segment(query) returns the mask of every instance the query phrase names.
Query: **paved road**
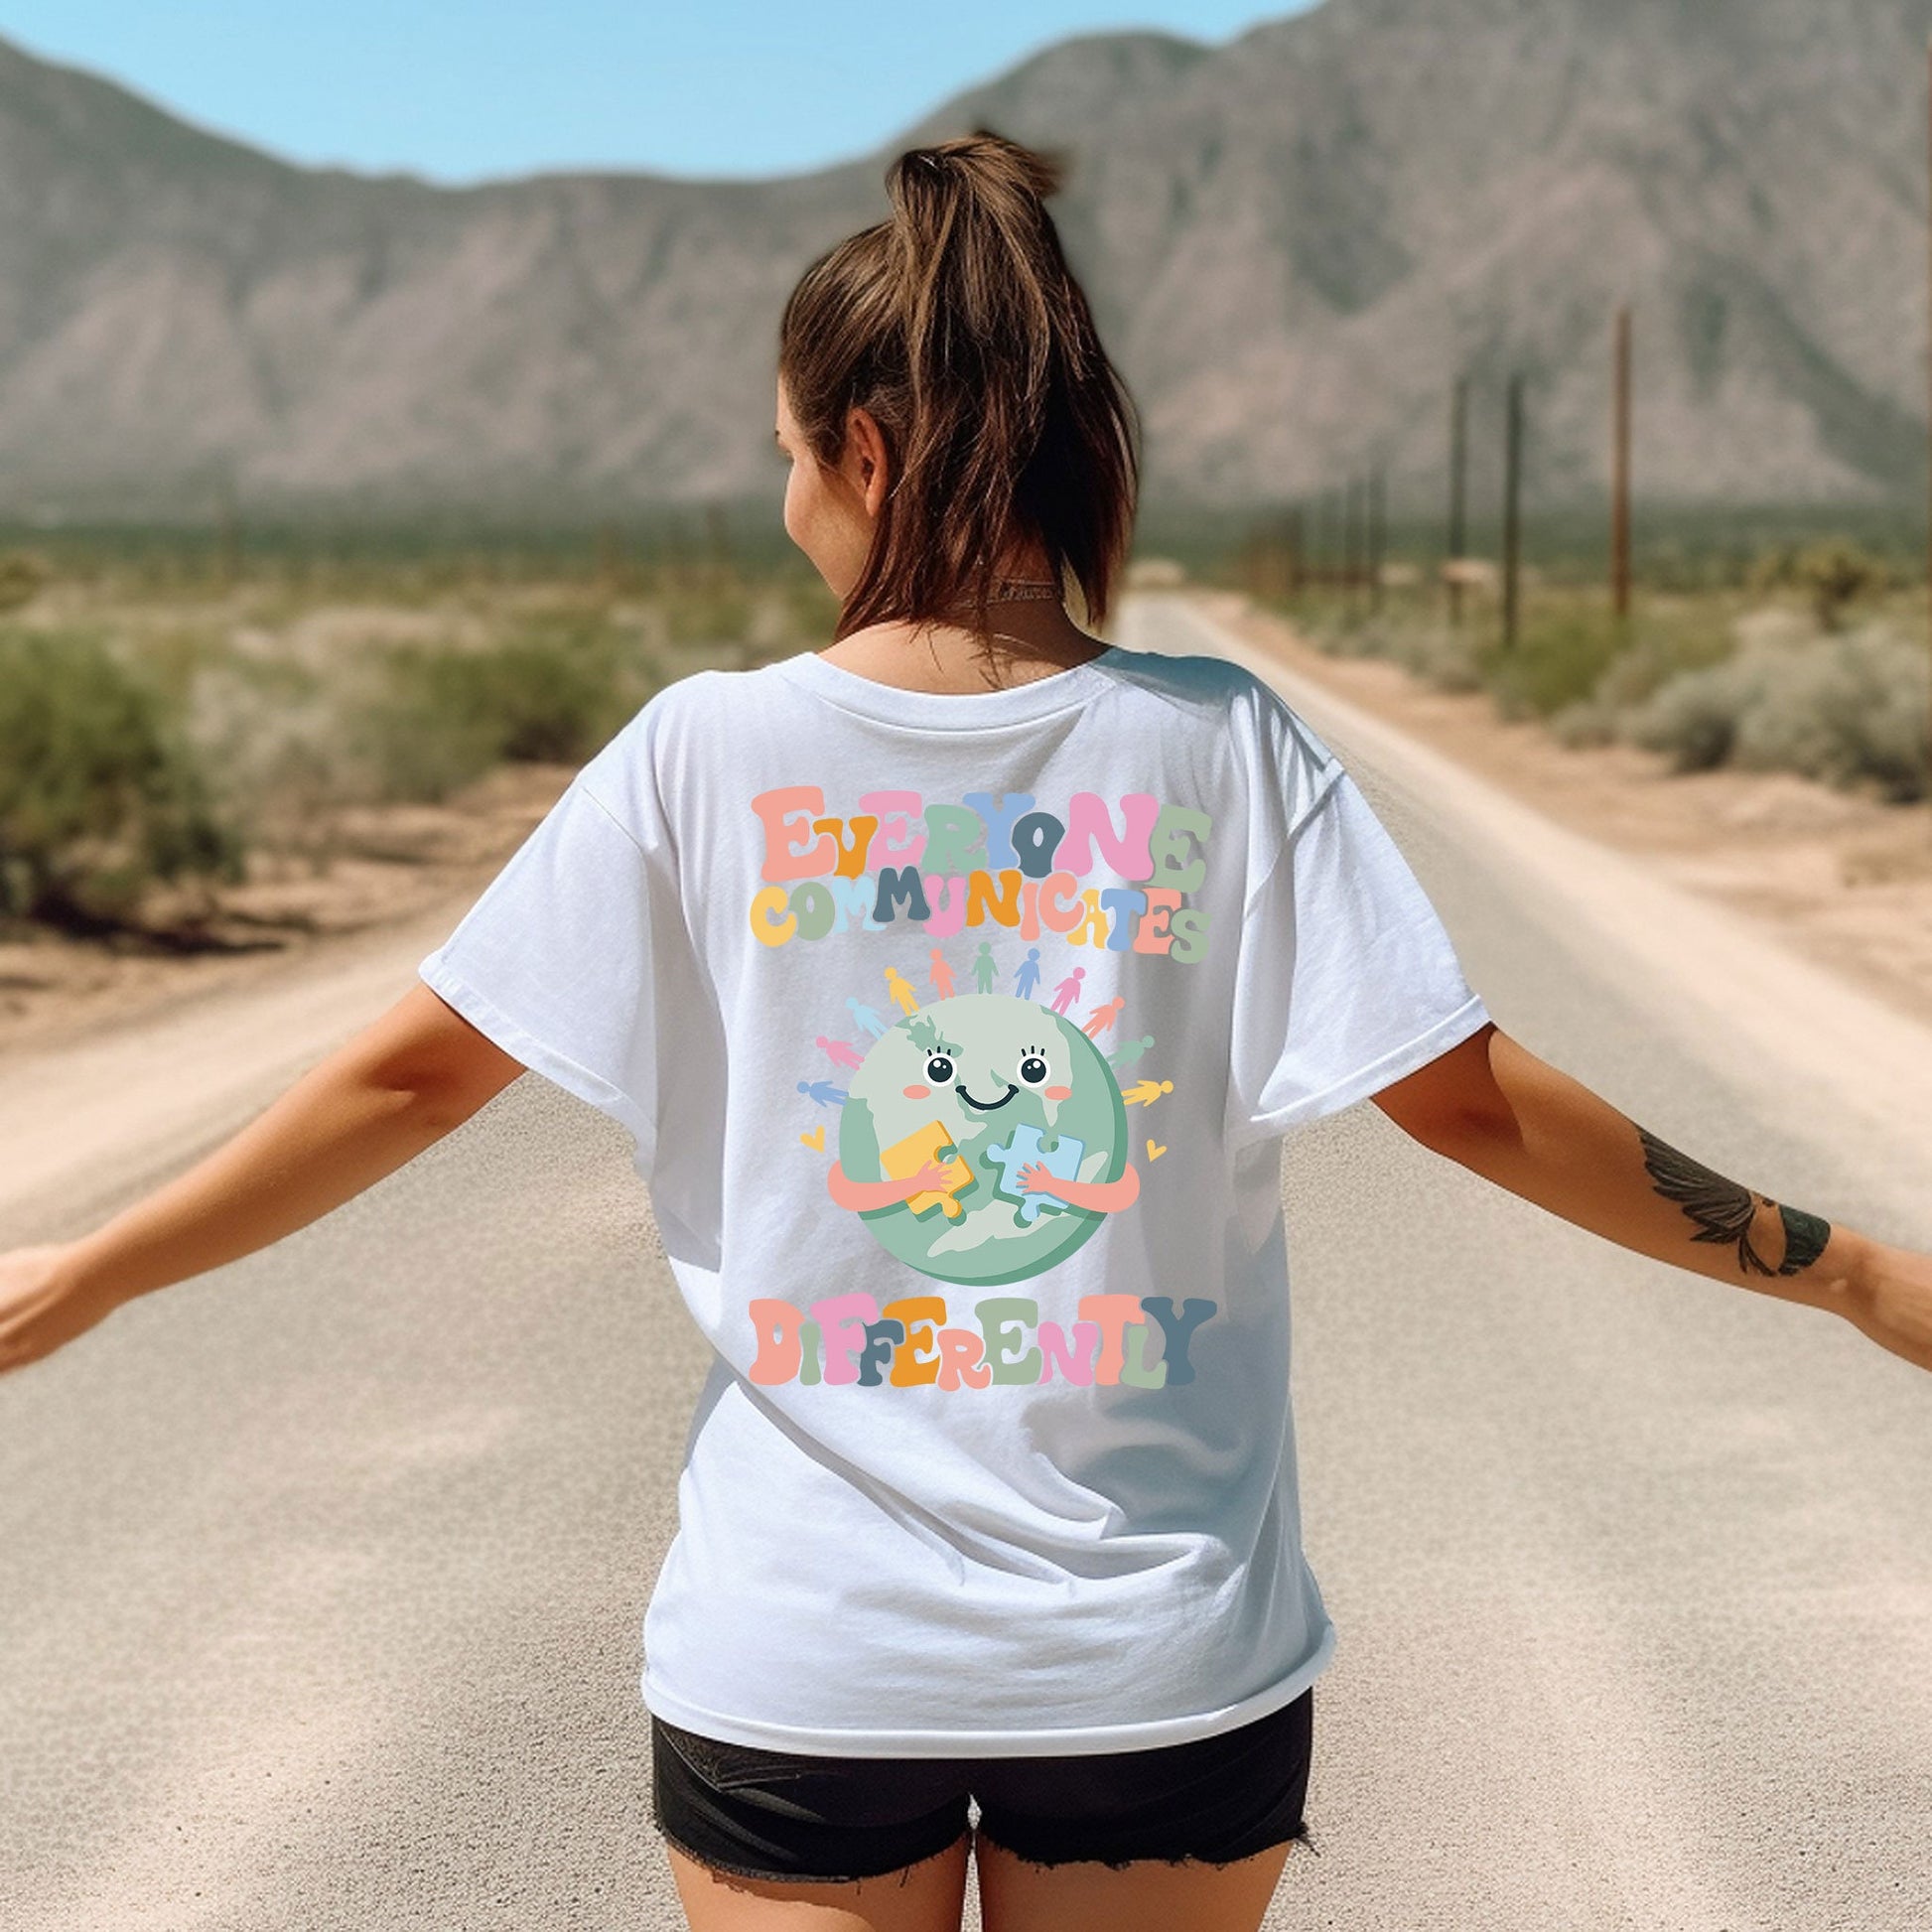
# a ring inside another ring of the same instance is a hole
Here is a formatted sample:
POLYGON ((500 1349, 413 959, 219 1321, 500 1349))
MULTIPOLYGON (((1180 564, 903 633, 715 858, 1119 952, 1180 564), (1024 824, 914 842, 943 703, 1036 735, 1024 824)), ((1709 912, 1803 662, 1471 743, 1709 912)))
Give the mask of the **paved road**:
MULTIPOLYGON (((140 1928, 677 1928, 681 1921, 648 1820, 637 1626, 671 1527, 675 1471, 703 1365, 615 1128, 531 1078, 402 1174, 272 1253, 136 1305, 0 1395, 0 1924, 24 1932, 140 1928)), ((1270 1925, 1389 1928, 1920 1932, 1932 1902, 1932 1381, 1821 1315, 1628 1256, 1424 1153, 1366 1104, 1291 1139, 1284 1158, 1297 1304, 1296 1389, 1310 1551, 1341 1635, 1319 1691, 1311 1852, 1292 1858, 1270 1925)), ((1750 933, 1555 835, 1314 694, 1284 687, 1356 771, 1425 880, 1501 1025, 1679 1146, 1759 1187, 1890 1239, 1932 1248, 1932 1037, 1828 983, 1752 966, 1750 933), (1885 1063, 1847 1069, 1845 1041, 1885 1063)), ((0 1239, 56 1229, 147 1175, 152 1147, 72 1089, 66 1158, 7 1200, 0 1239)), ((1145 598, 1125 614, 1121 640, 1146 648, 1238 647, 1173 599, 1145 598)), ((0 1150, 62 1129, 22 1111, 57 1088, 47 1068, 0 1081, 0 1150)), ((292 1018, 253 1072, 266 1091, 339 1021, 319 1005, 310 1032, 292 1018)), ((174 1122, 186 1147, 249 1098, 232 1069, 205 1119, 174 1122)), ((233 1016, 207 1015, 204 1038, 233 1040, 233 1016)), ((174 1035, 191 1083, 195 1021, 174 1035)))

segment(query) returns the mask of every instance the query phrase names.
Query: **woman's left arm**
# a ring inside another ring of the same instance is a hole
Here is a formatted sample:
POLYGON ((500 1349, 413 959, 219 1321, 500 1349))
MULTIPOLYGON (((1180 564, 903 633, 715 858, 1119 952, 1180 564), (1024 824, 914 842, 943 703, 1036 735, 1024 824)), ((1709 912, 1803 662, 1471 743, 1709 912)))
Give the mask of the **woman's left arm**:
POLYGON ((1659 1139, 1490 1024, 1420 1069, 1373 1095, 1381 1109, 1414 1139, 1537 1205, 1624 1247, 1707 1276, 1840 1314, 1880 1345, 1923 1368, 1932 1369, 1932 1256, 1892 1247, 1729 1180, 1659 1139))

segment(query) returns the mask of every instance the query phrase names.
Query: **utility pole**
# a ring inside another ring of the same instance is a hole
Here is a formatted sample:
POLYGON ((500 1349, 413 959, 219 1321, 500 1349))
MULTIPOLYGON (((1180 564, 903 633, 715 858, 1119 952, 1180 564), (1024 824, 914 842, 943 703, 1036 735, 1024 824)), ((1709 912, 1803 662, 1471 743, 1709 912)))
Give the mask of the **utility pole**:
POLYGON ((1520 510, 1523 428, 1523 376, 1517 372, 1508 378, 1503 546, 1503 649, 1514 650, 1518 639, 1520 613, 1520 510))
POLYGON ((1382 581, 1386 515, 1385 483, 1383 470, 1379 466, 1371 472, 1367 485, 1367 577, 1370 613, 1379 613, 1382 601, 1382 581))
MULTIPOLYGON (((1928 594, 1928 622, 1932 624, 1932 408, 1928 410, 1928 526, 1927 530, 1928 594)), ((1927 800, 1932 803, 1932 713, 1928 713, 1927 769, 1927 800)), ((1932 333, 1928 334, 1927 349, 1928 401, 1932 405, 1932 333)), ((1932 112, 1928 113, 1928 182, 1932 184, 1932 112)), ((1932 107, 1932 40, 1928 40, 1928 104, 1932 107)), ((1932 296, 1932 230, 1928 232, 1928 293, 1932 296)))
POLYGON ((1356 589, 1361 581, 1360 560, 1360 493, 1356 480, 1352 478, 1343 484, 1343 585, 1348 608, 1353 610, 1356 589))
POLYGON ((1460 623, 1462 605, 1462 587, 1458 574, 1466 552, 1467 415, 1469 382, 1464 374, 1454 382, 1451 406, 1448 552, 1449 561, 1449 610, 1451 625, 1460 623))
POLYGON ((217 476, 215 507, 215 554, 217 579, 222 592, 232 591, 239 579, 241 567, 241 531, 238 495, 232 462, 224 462, 217 476))
POLYGON ((1287 592, 1291 601, 1299 598, 1304 582, 1304 509, 1299 501, 1291 505, 1287 513, 1285 534, 1287 549, 1287 592))
POLYGON ((1620 623, 1628 621, 1630 610, 1631 592, 1630 519, 1631 392, 1632 364, 1631 312, 1627 304, 1617 310, 1615 337, 1615 395, 1613 411, 1613 453, 1611 556, 1613 613, 1620 623))

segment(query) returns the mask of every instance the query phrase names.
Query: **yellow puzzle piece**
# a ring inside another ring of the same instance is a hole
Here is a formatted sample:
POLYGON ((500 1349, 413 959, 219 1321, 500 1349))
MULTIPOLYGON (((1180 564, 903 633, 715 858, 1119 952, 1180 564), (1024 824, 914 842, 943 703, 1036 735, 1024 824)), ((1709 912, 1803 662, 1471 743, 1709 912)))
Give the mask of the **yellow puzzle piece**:
POLYGON ((898 1179, 913 1174, 929 1160, 939 1160, 944 1149, 944 1188, 923 1190, 909 1196, 904 1204, 916 1215, 937 1202, 949 1220, 961 1218, 965 1209, 954 1196, 974 1182, 973 1171, 952 1145, 949 1130, 941 1123, 933 1120, 881 1153, 881 1165, 887 1175, 898 1179))

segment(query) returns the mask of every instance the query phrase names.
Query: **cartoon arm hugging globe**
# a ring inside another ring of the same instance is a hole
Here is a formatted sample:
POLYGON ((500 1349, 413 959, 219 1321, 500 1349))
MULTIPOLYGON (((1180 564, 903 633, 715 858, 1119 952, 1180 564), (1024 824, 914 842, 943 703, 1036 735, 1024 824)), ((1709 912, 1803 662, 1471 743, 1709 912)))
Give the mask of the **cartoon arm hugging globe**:
POLYGON ((1140 1176, 1127 1157, 1126 1116, 1114 1072, 1088 1035, 1047 1007, 998 993, 949 997, 905 1016, 877 1038, 852 1076, 827 1189, 835 1202, 866 1217, 880 1241, 914 1267, 950 1280, 992 1283, 1036 1273, 1078 1247, 1108 1214, 1131 1206, 1140 1195, 1140 1176))

